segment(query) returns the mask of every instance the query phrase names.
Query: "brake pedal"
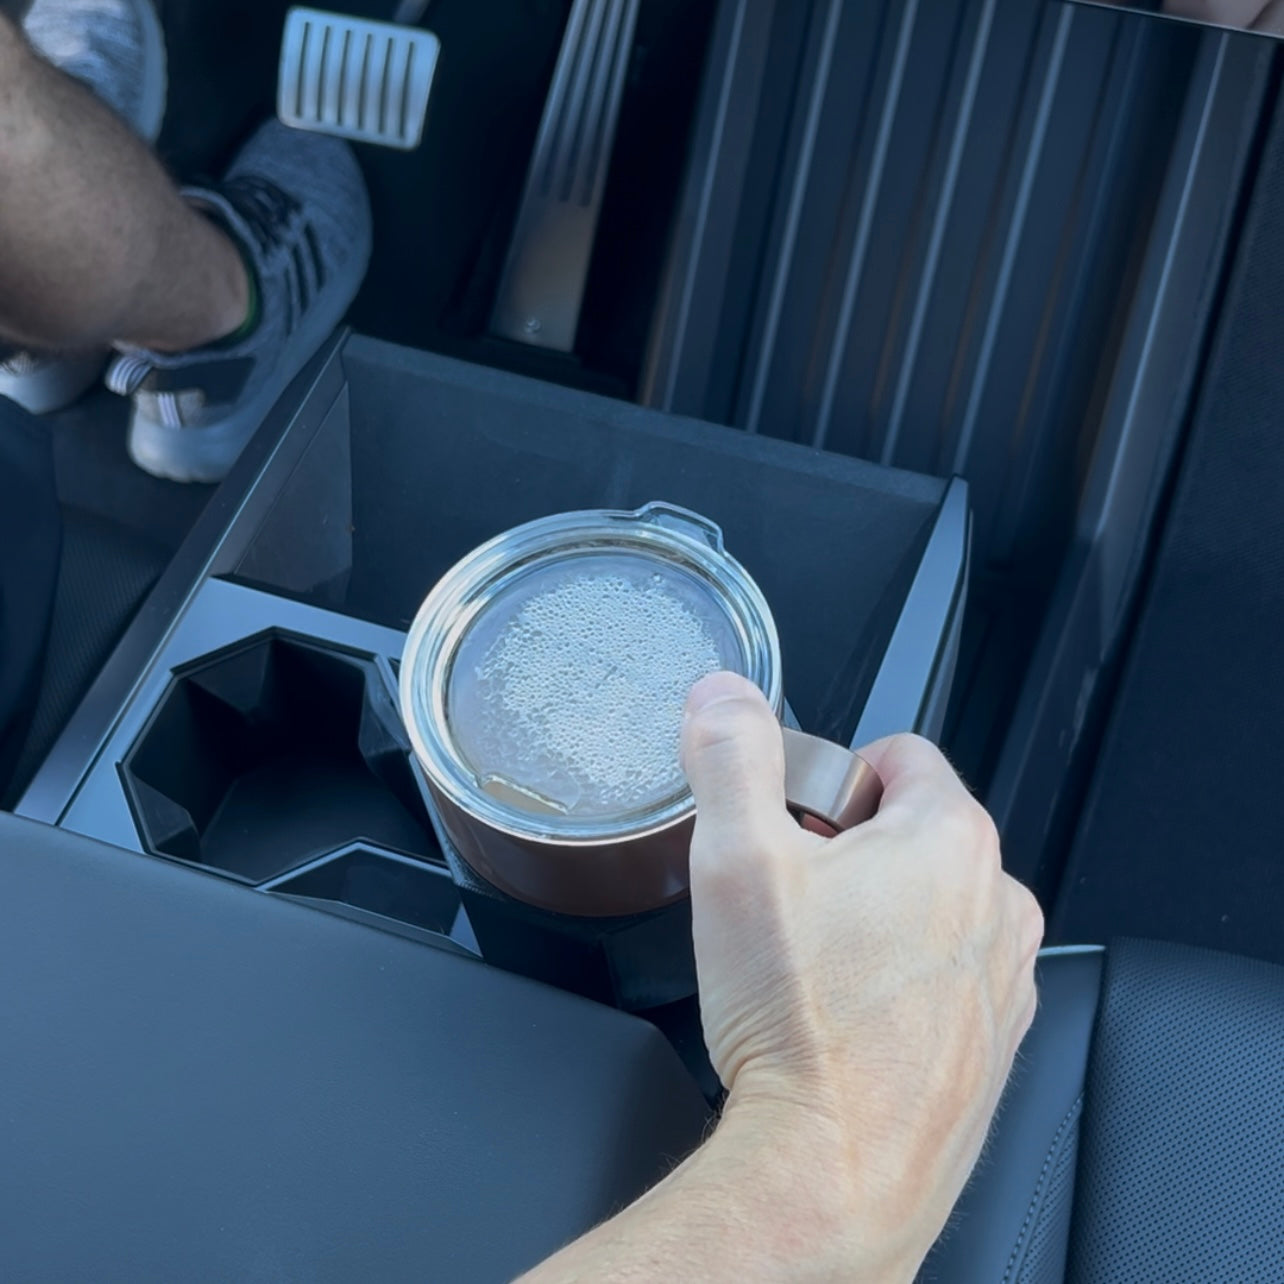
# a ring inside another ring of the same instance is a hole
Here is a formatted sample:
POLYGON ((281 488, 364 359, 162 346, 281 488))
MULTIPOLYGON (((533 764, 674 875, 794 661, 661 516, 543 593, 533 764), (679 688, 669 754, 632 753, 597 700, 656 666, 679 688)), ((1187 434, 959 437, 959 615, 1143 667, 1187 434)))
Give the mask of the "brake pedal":
POLYGON ((278 80, 277 115, 289 127, 410 151, 420 144, 440 46, 437 36, 425 30, 296 6, 288 12, 283 38, 278 80))
POLYGON ((639 0, 574 0, 548 97, 546 101, 500 288, 491 318, 492 333, 525 343, 565 351, 573 348, 629 64, 639 0))

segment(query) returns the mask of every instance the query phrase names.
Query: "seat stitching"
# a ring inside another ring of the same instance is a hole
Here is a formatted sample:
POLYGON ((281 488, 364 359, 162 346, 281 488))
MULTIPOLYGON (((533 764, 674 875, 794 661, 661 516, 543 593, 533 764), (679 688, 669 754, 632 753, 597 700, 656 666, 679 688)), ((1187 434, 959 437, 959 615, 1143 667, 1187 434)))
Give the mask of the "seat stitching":
POLYGON ((1082 1092, 1072 1104, 1054 1134, 1039 1174, 1026 1215, 1019 1231, 1002 1278, 1002 1284, 1010 1284, 1014 1269, 1018 1264, 1021 1251, 1032 1223, 1040 1208, 1045 1185, 1053 1165, 1061 1150, 1065 1133, 1076 1118, 1083 1104, 1082 1092))

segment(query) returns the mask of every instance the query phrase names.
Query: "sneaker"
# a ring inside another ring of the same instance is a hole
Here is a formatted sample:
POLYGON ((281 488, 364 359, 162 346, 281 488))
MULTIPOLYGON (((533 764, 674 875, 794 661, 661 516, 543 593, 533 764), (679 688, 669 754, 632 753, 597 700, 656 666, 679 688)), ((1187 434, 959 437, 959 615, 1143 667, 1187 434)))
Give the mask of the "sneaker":
POLYGON ((174 481, 221 481, 285 388, 342 319, 363 281, 372 243, 371 213, 362 175, 350 147, 334 138, 294 131, 272 120, 257 132, 216 188, 184 188, 184 195, 236 240, 253 274, 258 318, 250 333, 178 355, 123 347, 108 369, 107 387, 134 399, 128 441, 131 458, 148 473, 174 481))
MULTIPOLYGON (((159 134, 165 111, 167 80, 166 50, 162 29, 151 0, 34 0, 22 24, 30 44, 48 61, 87 86, 147 142, 153 142, 159 134)), ((0 354, 0 395, 15 401, 32 413, 42 414, 61 409, 78 399, 98 378, 107 356, 103 352, 62 356, 21 351, 0 354)))
POLYGON ((159 135, 165 111, 167 91, 167 61, 164 34, 152 0, 34 0, 22 24, 28 41, 45 59, 87 87, 118 114, 145 141, 152 143, 159 135))

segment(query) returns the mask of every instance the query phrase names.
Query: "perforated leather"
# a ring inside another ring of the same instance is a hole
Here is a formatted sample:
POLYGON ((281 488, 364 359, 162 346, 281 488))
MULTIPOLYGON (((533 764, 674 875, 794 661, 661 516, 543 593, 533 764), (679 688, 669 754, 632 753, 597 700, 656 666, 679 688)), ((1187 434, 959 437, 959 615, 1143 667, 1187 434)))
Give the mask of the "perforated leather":
POLYGON ((919 1278, 947 1284, 1126 1284, 1278 1281, 1284 1278, 1284 966, 1179 946, 1122 939, 1103 954, 1054 955, 1040 960, 1040 1012, 1022 1047, 983 1158, 919 1278))
POLYGON ((1151 942, 1122 940, 1110 945, 1088 1079, 1069 1279, 1086 1284, 1139 1284, 1143 1281, 1277 1281, 1284 1277, 1284 968, 1254 960, 1151 942))
POLYGON ((1028 1234, 1015 1246, 1008 1270, 1004 1274, 1004 1284, 1061 1284, 1065 1276, 1067 1247, 1071 1226, 1081 1116, 1083 1100, 1079 1097, 1064 1121, 1048 1157, 1045 1180, 1032 1198, 1028 1234))
POLYGON ((1096 952, 1046 955, 1038 965, 1039 1007, 1033 1026, 1023 1043, 981 1159, 945 1230, 920 1272, 919 1280, 953 1284, 1038 1284, 1062 1279, 1069 1230, 1075 1156, 1086 1066, 1101 977, 1102 955, 1096 952))

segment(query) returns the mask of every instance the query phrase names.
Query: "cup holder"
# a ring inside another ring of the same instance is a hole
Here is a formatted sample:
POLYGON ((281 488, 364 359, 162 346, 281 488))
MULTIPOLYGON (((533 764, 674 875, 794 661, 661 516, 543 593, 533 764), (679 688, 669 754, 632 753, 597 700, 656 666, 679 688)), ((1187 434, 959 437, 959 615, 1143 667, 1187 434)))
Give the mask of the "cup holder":
POLYGON ((152 716, 120 767, 139 832, 148 850, 259 884, 360 840, 387 849, 438 862, 442 859, 409 766, 409 745, 387 681, 373 657, 272 630, 178 669, 152 716))
POLYGON ((461 897, 447 869, 374 849, 366 843, 354 843, 349 847, 311 863, 265 885, 264 889, 313 904, 331 904, 386 918, 444 936, 450 935, 460 913, 461 897))

